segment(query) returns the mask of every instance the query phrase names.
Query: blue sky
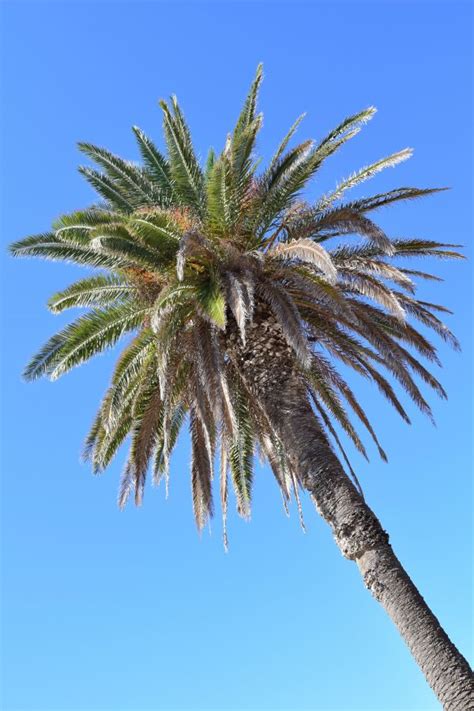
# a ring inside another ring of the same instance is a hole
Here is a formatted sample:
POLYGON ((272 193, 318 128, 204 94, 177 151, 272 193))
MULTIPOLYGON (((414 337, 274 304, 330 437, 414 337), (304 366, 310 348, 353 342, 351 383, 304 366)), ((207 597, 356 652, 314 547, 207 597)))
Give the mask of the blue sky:
MULTIPOLYGON (((305 501, 306 535, 301 532, 295 511, 286 519, 268 469, 259 469, 251 524, 230 516, 230 554, 223 553, 219 518, 200 540, 192 519, 187 438, 182 439, 173 463, 170 499, 165 503, 163 489, 148 490, 143 507, 119 512, 115 504, 121 458, 99 479, 78 461, 81 443, 112 368, 112 353, 56 382, 22 383, 20 373, 29 356, 67 319, 47 313, 46 298, 81 274, 79 269, 58 264, 3 259, 2 416, 3 711, 304 711, 431 711, 439 707, 395 629, 363 587, 355 566, 341 558, 324 523, 305 501)), ((308 111, 300 137, 321 137, 344 116, 374 103, 380 111, 361 134, 325 167, 308 196, 326 189, 358 167, 408 145, 416 149, 412 160, 376 178, 365 190, 376 192, 401 185, 451 185, 452 191, 380 214, 380 222, 392 236, 416 236, 463 243, 471 252, 472 212, 471 5, 452 2, 342 3, 259 2, 195 4, 147 2, 30 3, 19 1, 2 4, 3 117, 2 244, 46 229, 57 214, 87 205, 94 197, 75 169, 80 160, 74 142, 88 140, 131 158, 138 157, 130 127, 135 123, 161 141, 157 98, 178 93, 202 156, 211 144, 220 149, 259 61, 264 61, 265 78, 260 105, 266 115, 259 149, 267 157, 298 113, 308 111)), ((372 390, 354 381, 390 457, 387 465, 378 461, 372 448, 371 465, 352 455, 369 502, 378 513, 407 569, 459 648, 468 656, 472 644, 471 620, 471 297, 470 264, 434 264, 446 282, 421 286, 426 299, 445 303, 456 312, 448 321, 463 343, 462 355, 440 346, 448 403, 433 400, 437 428, 411 409, 413 424, 408 428, 372 390)))

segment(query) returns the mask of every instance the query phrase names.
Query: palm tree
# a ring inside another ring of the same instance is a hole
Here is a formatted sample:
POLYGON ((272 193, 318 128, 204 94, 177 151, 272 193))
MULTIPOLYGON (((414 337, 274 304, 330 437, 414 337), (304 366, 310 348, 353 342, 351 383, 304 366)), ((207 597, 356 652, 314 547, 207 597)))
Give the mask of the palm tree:
POLYGON ((458 258, 457 246, 417 239, 390 239, 367 214, 385 206, 435 193, 435 189, 402 188, 346 202, 345 193, 385 168, 409 158, 411 150, 403 150, 355 172, 312 205, 301 198, 302 190, 327 158, 352 137, 375 113, 373 106, 346 119, 319 143, 308 141, 287 148, 302 118, 294 123, 265 170, 258 170, 254 152, 262 117, 255 109, 263 70, 259 67, 234 129, 219 156, 211 150, 204 168, 196 156, 178 100, 161 101, 167 156, 137 127, 133 128, 144 163, 140 167, 88 142, 78 148, 100 168, 79 168, 103 201, 58 219, 51 232, 30 237, 11 245, 12 254, 67 261, 101 270, 53 296, 48 305, 54 314, 73 307, 92 308, 50 339, 25 369, 28 381, 46 375, 53 380, 133 333, 120 357, 85 444, 85 455, 97 473, 107 467, 125 439, 130 436, 129 454, 120 485, 119 504, 123 507, 132 491, 137 505, 142 501, 147 470, 153 469, 153 482, 168 481, 169 461, 182 424, 188 421, 192 445, 191 477, 195 520, 200 530, 213 512, 213 470, 219 470, 224 542, 227 547, 226 517, 230 474, 240 516, 250 516, 254 453, 268 460, 286 505, 293 494, 300 510, 299 489, 306 490, 331 528, 342 555, 357 563, 365 584, 393 620, 445 709, 468 709, 472 685, 470 666, 445 634, 393 552, 386 532, 366 503, 336 430, 344 431, 363 455, 367 454, 348 410, 371 435, 383 460, 386 456, 361 405, 337 366, 347 366, 374 383, 405 421, 410 421, 387 376, 395 378, 418 407, 431 418, 431 410, 414 379, 417 375, 441 397, 446 397, 442 386, 413 353, 436 364, 436 348, 408 320, 414 318, 457 349, 456 339, 436 314, 448 309, 416 298, 414 279, 437 280, 432 274, 403 266, 407 257, 458 258), (345 240, 349 234, 363 237, 359 242, 345 240))

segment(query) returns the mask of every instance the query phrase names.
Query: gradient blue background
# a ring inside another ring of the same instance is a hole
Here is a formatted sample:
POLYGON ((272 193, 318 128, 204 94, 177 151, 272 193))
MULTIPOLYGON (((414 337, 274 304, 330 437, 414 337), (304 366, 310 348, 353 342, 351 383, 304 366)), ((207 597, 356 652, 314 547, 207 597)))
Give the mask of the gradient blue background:
MULTIPOLYGON (((170 499, 165 503, 163 490, 148 491, 142 508, 118 512, 115 501, 123 454, 103 477, 95 479, 79 460, 80 444, 109 376, 115 354, 108 355, 54 383, 23 384, 19 373, 32 352, 70 317, 52 317, 44 307, 48 296, 80 275, 82 270, 48 262, 5 260, 3 283, 3 537, 3 711, 324 710, 430 710, 440 708, 391 623, 364 589, 355 566, 341 558, 326 527, 306 501, 307 535, 302 534, 295 511, 286 519, 268 469, 259 469, 251 524, 230 517, 230 554, 223 553, 219 518, 199 540, 192 520, 187 438, 182 439, 173 463, 170 499)), ((472 245, 470 3, 275 3, 19 3, 3 3, 3 202, 2 244, 47 229, 55 215, 89 204, 94 195, 77 173, 77 139, 102 144, 127 157, 138 157, 129 126, 136 123, 161 142, 157 99, 176 91, 188 116, 199 151, 221 147, 260 59, 266 74, 260 104, 266 115, 259 148, 267 157, 299 112, 308 112, 300 137, 321 136, 343 117, 373 103, 380 109, 374 120, 325 167, 309 195, 324 190, 359 166, 408 145, 416 148, 414 159, 380 176, 360 193, 403 185, 451 185, 451 192, 380 213, 380 221, 392 236, 418 236, 472 245)), ((471 292, 469 263, 436 263, 447 283, 422 286, 422 294, 456 310, 449 322, 464 343, 461 356, 441 344, 442 380, 451 395, 448 403, 433 400, 437 429, 411 408, 413 426, 405 426, 374 391, 355 381, 391 460, 388 465, 352 455, 368 499, 381 518, 403 563, 462 652, 471 653, 471 451, 471 292)))

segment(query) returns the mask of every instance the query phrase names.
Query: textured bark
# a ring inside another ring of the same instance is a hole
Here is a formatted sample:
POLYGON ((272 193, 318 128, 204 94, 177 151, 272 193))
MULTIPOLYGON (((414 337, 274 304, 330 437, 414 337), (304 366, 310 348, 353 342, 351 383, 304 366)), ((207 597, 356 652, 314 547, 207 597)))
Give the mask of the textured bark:
POLYGON ((246 347, 239 345, 235 335, 230 334, 229 351, 240 370, 248 386, 264 404, 286 446, 293 469, 302 484, 312 496, 320 514, 330 526, 339 549, 345 557, 356 562, 366 586, 394 622, 443 707, 449 711, 468 711, 474 708, 474 681, 470 666, 448 637, 393 552, 388 535, 345 473, 331 447, 309 403, 304 385, 293 369, 291 353, 275 321, 263 309, 250 330, 246 347))

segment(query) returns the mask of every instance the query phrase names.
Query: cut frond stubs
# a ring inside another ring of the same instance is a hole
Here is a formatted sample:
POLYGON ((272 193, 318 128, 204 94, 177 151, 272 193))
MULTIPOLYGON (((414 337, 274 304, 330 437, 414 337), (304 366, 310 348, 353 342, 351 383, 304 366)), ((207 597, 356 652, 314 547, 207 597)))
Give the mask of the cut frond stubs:
POLYGON ((299 482, 286 454, 270 393, 280 392, 282 383, 299 383, 328 439, 335 443, 358 488, 358 483, 341 438, 345 434, 358 455, 369 456, 356 424, 366 432, 382 459, 387 458, 355 389, 346 377, 348 368, 373 384, 406 422, 410 420, 397 390, 403 391, 424 414, 432 415, 424 389, 445 397, 443 387, 421 361, 439 365, 437 351, 426 335, 427 330, 456 349, 460 345, 440 316, 448 309, 416 294, 421 281, 435 286, 438 276, 409 263, 409 258, 460 258, 459 245, 414 237, 393 239, 369 215, 380 208, 434 194, 440 189, 403 187, 347 201, 349 191, 410 157, 411 149, 399 151, 348 174, 334 190, 312 203, 305 200, 304 191, 325 161, 358 133, 375 114, 374 106, 347 117, 322 139, 291 144, 304 116, 299 117, 281 141, 267 167, 261 168, 256 144, 263 123, 257 100, 263 75, 260 65, 232 130, 224 138, 222 152, 210 151, 203 166, 193 144, 191 132, 176 97, 162 102, 164 148, 157 146, 139 127, 133 127, 142 164, 133 163, 89 142, 78 146, 93 166, 79 168, 102 202, 60 217, 47 233, 30 236, 11 245, 12 256, 40 257, 100 269, 53 295, 47 304, 54 314, 76 307, 87 311, 49 339, 25 369, 25 379, 56 378, 127 339, 85 444, 85 455, 96 474, 106 469, 127 439, 129 447, 118 498, 122 507, 130 496, 141 504, 148 470, 153 470, 153 483, 168 482, 172 454, 184 423, 188 422, 192 447, 191 496, 197 526, 201 531, 214 512, 214 470, 219 471, 224 543, 227 548, 227 512, 233 489, 237 513, 248 520, 251 513, 255 452, 259 452, 270 466, 286 507, 293 494, 300 515, 299 482))

